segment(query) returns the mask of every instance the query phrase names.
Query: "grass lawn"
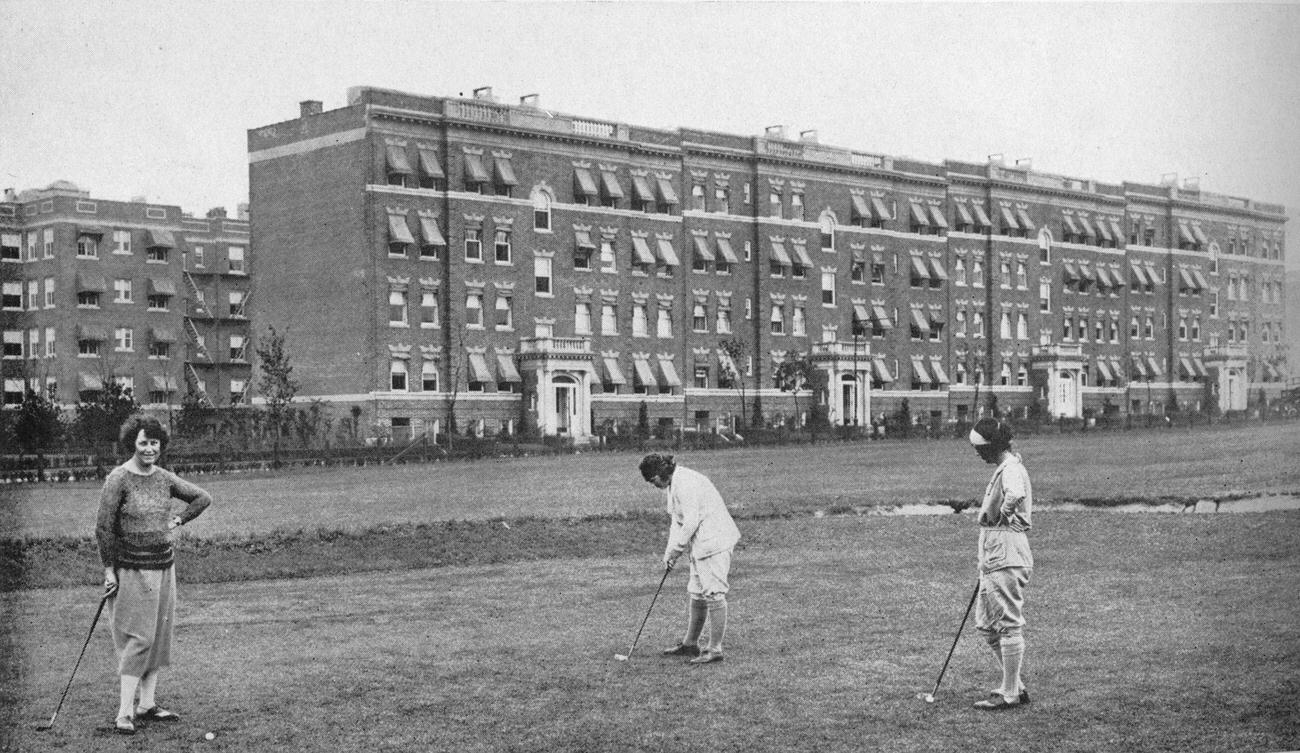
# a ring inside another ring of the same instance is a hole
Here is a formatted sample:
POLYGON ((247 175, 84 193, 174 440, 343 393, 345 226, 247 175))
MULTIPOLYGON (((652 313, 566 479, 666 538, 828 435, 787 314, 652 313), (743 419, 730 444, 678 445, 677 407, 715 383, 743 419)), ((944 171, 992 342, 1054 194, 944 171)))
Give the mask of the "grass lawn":
POLYGON ((836 516, 742 520, 745 541, 735 560, 727 662, 695 669, 654 655, 678 636, 684 610, 684 572, 673 573, 631 662, 613 662, 612 654, 626 652, 658 579, 658 538, 624 554, 316 578, 183 586, 176 664, 164 677, 159 699, 185 716, 178 726, 154 725, 132 739, 107 732, 117 697, 110 642, 101 624, 53 732, 31 730, 52 713, 94 611, 94 588, 26 590, 0 595, 17 682, 0 691, 5 751, 417 751, 863 751, 1273 751, 1300 748, 1300 549, 1295 546, 1300 514, 1142 515, 1084 511, 1040 513, 1032 538, 1038 565, 1029 595, 1027 681, 1034 699, 1030 708, 990 715, 968 709, 998 677, 985 645, 967 626, 935 705, 913 698, 933 684, 973 584, 974 522, 966 515, 912 517, 836 516))
MULTIPOLYGON (((584 453, 580 455, 356 468, 305 469, 273 475, 259 473, 191 478, 214 494, 216 505, 190 529, 197 536, 238 535, 317 528, 352 530, 381 524, 418 523, 525 516, 568 517, 658 509, 658 499, 636 472, 640 455, 627 453, 584 453)), ((1300 421, 1285 424, 1216 426, 1212 428, 1119 431, 1028 436, 1019 444, 1034 481, 1036 499, 1041 504, 1070 499, 1145 498, 1221 495, 1239 491, 1300 493, 1300 421)), ((987 471, 964 441, 865 442, 685 453, 678 460, 713 477, 731 507, 743 513, 902 504, 978 497, 987 481, 987 471)), ((0 538, 88 535, 92 531, 98 502, 99 484, 16 485, 2 490, 7 499, 0 507, 0 538)))

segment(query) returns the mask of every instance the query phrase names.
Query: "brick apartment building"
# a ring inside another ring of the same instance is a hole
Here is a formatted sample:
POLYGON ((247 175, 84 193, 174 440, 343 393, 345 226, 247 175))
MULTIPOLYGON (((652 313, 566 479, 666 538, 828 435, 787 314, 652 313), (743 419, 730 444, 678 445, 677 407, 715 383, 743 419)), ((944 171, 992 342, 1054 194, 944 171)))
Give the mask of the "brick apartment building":
POLYGON ((942 421, 961 418, 996 395, 999 409, 1076 417, 1103 411, 1140 414, 1215 404, 1236 411, 1283 385, 1284 208, 1205 192, 1188 185, 1104 184, 999 163, 929 163, 819 144, 813 132, 789 139, 780 127, 755 138, 689 129, 661 130, 543 110, 533 95, 506 106, 484 88, 469 99, 422 96, 368 87, 351 89, 347 106, 327 112, 315 101, 302 102, 298 119, 249 130, 251 226, 256 257, 254 319, 285 332, 303 397, 362 407, 375 431, 398 438, 445 430, 453 411, 462 431, 533 430, 578 439, 636 421, 643 405, 653 425, 709 430, 740 417, 741 397, 726 375, 740 372, 748 408, 758 401, 766 421, 797 420, 815 398, 835 424, 862 424, 907 402, 912 414, 942 421), (809 354, 818 371, 814 394, 779 391, 775 367, 794 354, 809 354), (721 345, 735 337, 745 342, 747 357, 734 365, 721 345))
POLYGON ((189 391, 213 407, 236 404, 245 398, 250 381, 248 299, 249 230, 246 219, 231 219, 218 209, 201 219, 186 215, 176 206, 96 199, 64 180, 43 189, 7 193, 0 205, 0 285, 4 286, 2 307, 4 406, 21 404, 25 385, 39 391, 53 389, 60 403, 70 406, 112 380, 131 388, 138 401, 157 413, 175 409, 189 391))

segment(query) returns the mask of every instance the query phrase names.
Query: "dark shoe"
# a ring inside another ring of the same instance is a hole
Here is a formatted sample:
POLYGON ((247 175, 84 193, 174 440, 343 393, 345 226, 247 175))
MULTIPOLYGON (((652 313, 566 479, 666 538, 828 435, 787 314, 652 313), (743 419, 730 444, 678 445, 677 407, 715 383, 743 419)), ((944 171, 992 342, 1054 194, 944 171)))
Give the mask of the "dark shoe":
POLYGON ((986 711, 999 711, 1021 706, 1022 702, 1018 699, 1014 702, 1009 702, 999 693, 992 693, 988 700, 979 701, 973 704, 973 708, 986 711))
POLYGON ((180 716, 159 706, 156 705, 146 710, 136 709, 136 718, 147 721, 170 722, 180 722, 180 716))
POLYGON ((701 652, 699 646, 690 644, 678 643, 679 644, 665 650, 661 653, 666 656, 683 656, 698 657, 701 652))
POLYGON ((724 656, 721 652, 705 651, 688 663, 695 665, 701 665, 716 662, 720 662, 724 660, 724 656))
POLYGON ((132 717, 128 716, 121 716, 116 719, 114 726, 116 733, 126 735, 131 735, 135 734, 136 730, 132 717))
POLYGON ((1026 689, 1022 689, 1019 695, 1019 701, 1020 705, 1026 705, 1030 704, 1030 697, 1026 689))

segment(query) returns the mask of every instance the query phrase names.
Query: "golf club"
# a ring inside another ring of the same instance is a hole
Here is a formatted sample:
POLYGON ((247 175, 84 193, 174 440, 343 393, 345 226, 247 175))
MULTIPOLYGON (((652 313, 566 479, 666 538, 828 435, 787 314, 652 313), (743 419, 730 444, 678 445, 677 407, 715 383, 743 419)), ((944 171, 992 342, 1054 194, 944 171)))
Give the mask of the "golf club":
POLYGON ((944 662, 933 689, 930 693, 918 693, 916 697, 923 700, 928 703, 933 703, 946 669, 950 661, 962 631, 963 630, 979 591, 979 583, 977 582, 974 589, 958 630, 954 638, 952 645, 944 662))
POLYGON ((36 726, 37 731, 45 731, 51 729, 54 725, 58 715, 69 691, 75 675, 90 641, 107 600, 116 592, 117 588, 115 584, 106 588, 100 600, 85 641, 72 670, 71 674, 55 710, 48 723, 41 723, 36 726))
POLYGON ((665 567, 664 573, 651 601, 645 616, 642 621, 630 648, 627 654, 615 654, 614 658, 618 661, 627 661, 635 649, 643 630, 666 580, 668 575, 671 571, 671 567, 665 567))

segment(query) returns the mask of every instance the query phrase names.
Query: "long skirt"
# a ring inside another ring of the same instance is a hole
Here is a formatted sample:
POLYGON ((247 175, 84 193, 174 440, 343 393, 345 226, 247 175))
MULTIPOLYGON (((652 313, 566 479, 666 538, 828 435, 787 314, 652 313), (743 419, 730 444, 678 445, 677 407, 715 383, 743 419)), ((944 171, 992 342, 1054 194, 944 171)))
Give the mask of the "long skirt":
POLYGON ((169 665, 175 617, 176 593, 175 568, 171 566, 163 570, 119 569, 118 574, 118 592, 108 601, 110 625, 118 661, 118 675, 141 677, 155 670, 169 665))

